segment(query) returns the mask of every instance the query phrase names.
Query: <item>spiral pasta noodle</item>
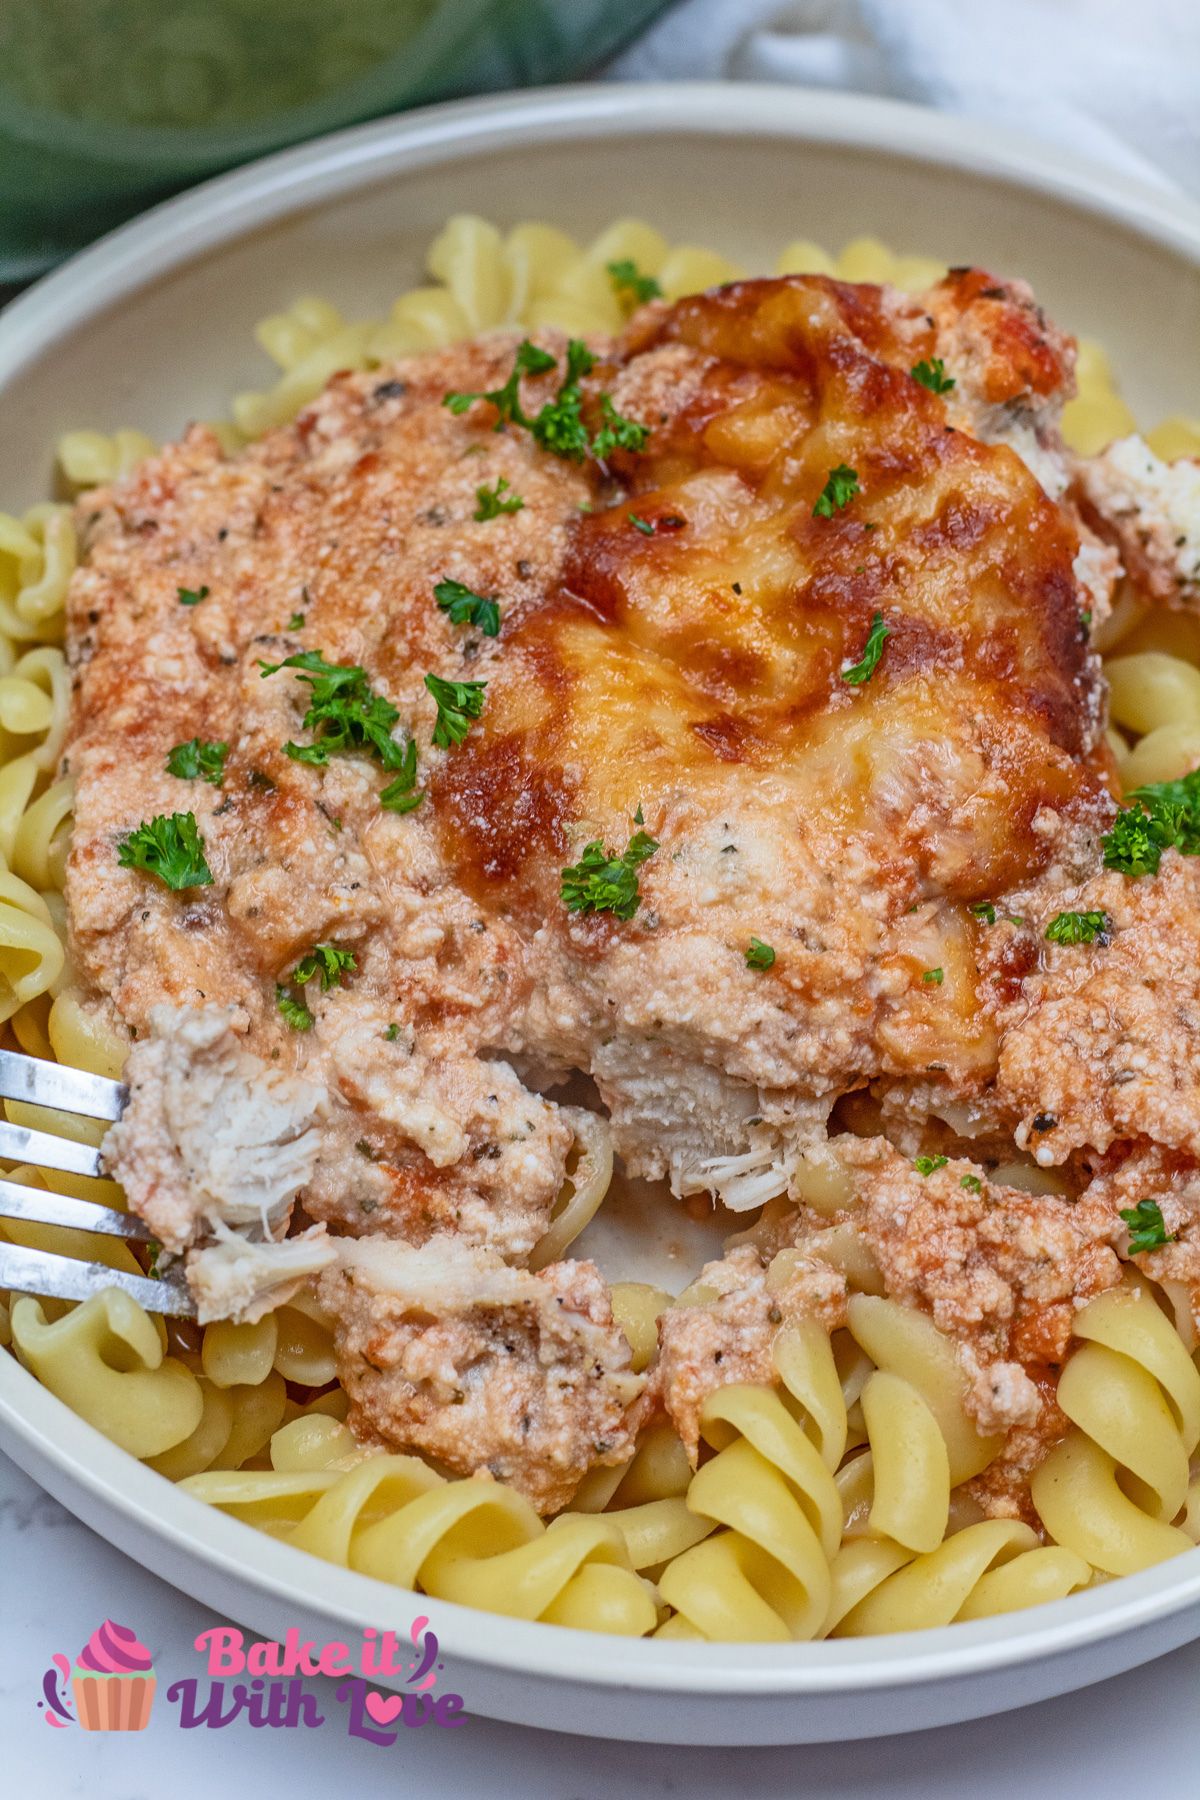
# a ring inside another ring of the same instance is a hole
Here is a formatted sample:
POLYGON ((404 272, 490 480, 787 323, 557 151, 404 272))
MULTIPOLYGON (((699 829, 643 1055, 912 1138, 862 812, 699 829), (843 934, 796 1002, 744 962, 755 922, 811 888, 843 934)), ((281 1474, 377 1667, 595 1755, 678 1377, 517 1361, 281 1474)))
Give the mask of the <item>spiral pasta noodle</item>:
POLYGON ((1200 1438, 1200 1375, 1171 1324, 1146 1288, 1130 1282, 1089 1302, 1078 1315, 1074 1332, 1086 1341, 1066 1365, 1059 1383, 1057 1402, 1075 1427, 1034 1473, 1030 1488, 1035 1507, 1050 1535, 1110 1575, 1133 1573, 1192 1547, 1192 1538, 1173 1522, 1188 1504, 1190 1459, 1200 1438))
MULTIPOLYGON (((999 1451, 967 1414, 955 1349, 926 1316, 889 1299, 857 1232, 831 1223, 820 1249, 851 1287, 847 1327, 831 1335, 814 1319, 790 1326, 775 1339, 776 1387, 734 1384, 712 1393, 701 1412, 702 1460, 694 1472, 671 1425, 651 1423, 624 1465, 592 1469, 566 1512, 546 1526, 517 1492, 487 1480, 449 1480, 417 1458, 363 1450, 348 1430, 328 1317, 305 1292, 253 1325, 165 1326, 115 1289, 79 1305, 0 1296, 0 1337, 50 1391, 123 1448, 203 1501, 316 1556, 394 1584, 519 1617, 637 1636, 778 1641, 932 1627, 1057 1599, 1094 1579, 1144 1567, 1200 1541, 1200 1483, 1188 1473, 1200 1436, 1200 1373, 1149 1284, 1137 1276, 1081 1309, 1058 1397, 1071 1429, 1033 1476, 1032 1498, 1049 1542, 1020 1521, 982 1518, 963 1488, 999 1451)), ((293 418, 338 370, 359 370, 495 328, 619 332, 634 304, 609 267, 630 261, 669 301, 746 272, 708 247, 673 244, 645 221, 620 218, 586 246, 546 223, 522 222, 506 232, 471 214, 451 218, 429 249, 426 282, 399 296, 385 317, 356 321, 311 295, 260 321, 255 336, 277 372, 271 385, 234 396, 230 418, 211 425, 227 452, 293 418)), ((79 552, 72 508, 48 502, 0 519, 0 1029, 22 1049, 112 1077, 120 1073, 126 1046, 81 1006, 71 986, 62 885, 73 796, 62 760, 70 682, 62 650, 66 591, 79 552)), ((1148 610, 1128 591, 1094 635, 1112 684, 1112 746, 1126 787, 1172 778, 1200 764, 1200 620, 1148 610)), ((602 1203, 612 1174, 611 1136, 595 1114, 567 1108, 577 1135, 566 1182, 531 1267, 559 1259, 602 1203)), ((835 254, 804 238, 782 248, 776 273, 821 273, 919 291, 941 277, 941 265, 861 236, 835 254)), ((1082 455, 1135 428, 1101 347, 1084 339, 1063 436, 1082 455)), ((76 491, 122 479, 156 448, 144 432, 69 431, 57 446, 63 478, 76 491)), ((667 1294, 644 1282, 617 1282, 612 1304, 639 1371, 651 1364, 667 1294)), ((137 1270, 122 1241, 4 1220, 0 1232, 18 1242, 137 1270)), ((812 1211, 829 1218, 846 1202, 846 1171, 817 1152, 802 1163, 793 1187, 812 1211)), ((1166 419, 1148 437, 1164 458, 1200 455, 1200 420, 1166 419)), ((98 1127, 6 1101, 9 1118, 93 1138, 98 1127)), ((56 1175, 63 1191, 120 1204, 114 1184, 56 1175)), ((6 1179, 41 1184, 38 1171, 14 1170, 6 1179)))
POLYGON ((277 1464, 270 1473, 204 1474, 184 1480, 185 1490, 321 1558, 402 1587, 516 1617, 635 1636, 645 1635, 658 1621, 653 1589, 636 1574, 620 1528, 596 1515, 564 1515, 547 1526, 516 1491, 486 1480, 446 1480, 418 1458, 346 1452, 349 1434, 335 1426, 296 1440, 299 1421, 275 1434, 271 1449, 277 1464))

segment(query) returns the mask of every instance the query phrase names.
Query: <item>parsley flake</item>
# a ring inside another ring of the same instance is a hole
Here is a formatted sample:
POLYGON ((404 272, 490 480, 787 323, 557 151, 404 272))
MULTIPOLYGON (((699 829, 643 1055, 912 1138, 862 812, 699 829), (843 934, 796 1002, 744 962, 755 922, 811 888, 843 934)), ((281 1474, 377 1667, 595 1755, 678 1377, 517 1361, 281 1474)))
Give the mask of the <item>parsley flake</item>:
POLYGON ((331 944, 317 944, 297 965, 289 978, 292 984, 303 987, 310 981, 319 976, 322 991, 327 991, 330 987, 341 984, 343 974, 355 972, 357 966, 355 954, 331 944))
POLYGON ((289 620, 288 627, 288 631, 298 631, 302 629, 306 622, 306 616, 303 612, 297 611, 292 614, 289 620))
POLYGON ((292 655, 277 664, 258 663, 264 679, 283 669, 291 669, 312 689, 312 702, 302 720, 303 727, 314 734, 314 741, 306 746, 288 741, 283 748, 291 759, 314 766, 325 766, 331 754, 372 754, 389 770, 401 769, 406 751, 391 735, 400 714, 384 696, 372 692, 364 669, 356 665, 329 664, 319 650, 309 650, 292 655))
POLYGON ((486 682, 459 682, 428 674, 424 678, 426 688, 436 702, 438 712, 433 734, 433 744, 446 749, 462 742, 470 727, 470 722, 479 717, 483 708, 486 682))
POLYGON ((647 426, 624 417, 616 411, 610 396, 603 392, 600 396, 600 406, 604 424, 592 443, 592 453, 599 460, 603 460, 615 449, 637 452, 643 450, 650 434, 647 426))
POLYGON ((776 953, 773 948, 752 935, 749 946, 744 953, 746 963, 749 968, 762 971, 770 969, 776 961, 776 953))
POLYGON ((195 738, 174 746, 168 754, 166 761, 166 771, 179 779, 193 780, 199 778, 217 787, 222 787, 224 767, 229 747, 227 743, 220 741, 208 741, 195 738))
POLYGON ((586 845, 578 863, 561 871, 561 897, 569 913, 609 911, 623 921, 631 920, 641 903, 637 869, 659 849, 658 842, 640 828, 631 838, 625 852, 619 856, 607 852, 600 839, 586 845))
POLYGON ((495 429, 500 431, 507 422, 526 427, 531 423, 520 408, 519 385, 521 374, 542 374, 556 367, 556 358, 526 339, 518 346, 511 375, 501 388, 489 391, 451 392, 444 396, 443 403, 456 416, 464 413, 477 401, 482 400, 492 403, 498 414, 495 429))
POLYGON ((554 400, 546 403, 529 426, 536 442, 544 449, 567 460, 582 461, 589 451, 588 433, 582 417, 583 396, 579 383, 594 368, 595 358, 581 339, 569 339, 565 375, 554 400))
POLYGON ((860 685, 870 680, 880 661, 886 640, 891 633, 884 622, 882 613, 877 611, 873 616, 861 659, 856 663, 841 670, 842 680, 851 685, 860 685))
POLYGON ((845 508, 861 491, 857 472, 843 463, 829 471, 826 482, 812 509, 812 516, 817 517, 832 518, 834 511, 845 508))
POLYGON ((570 338, 568 342, 564 386, 574 387, 594 369, 596 358, 581 339, 570 338))
POLYGON ((1087 944, 1097 940, 1104 944, 1108 941, 1111 929, 1111 920, 1105 911, 1072 912, 1065 911, 1057 914, 1047 927, 1044 935, 1048 941, 1062 945, 1087 944))
POLYGON ((934 357, 928 360, 923 359, 911 368, 910 372, 913 378, 930 391, 939 395, 946 393, 955 387, 955 378, 946 376, 944 360, 938 357, 934 357))
POLYGON ((982 1183, 979 1178, 972 1174, 967 1174, 960 1179, 960 1188, 974 1193, 978 1193, 982 1191, 982 1183))
POLYGON ((417 766, 417 747, 414 739, 410 739, 405 751, 403 764, 397 777, 381 791, 379 797, 380 806, 385 810, 406 815, 420 805, 424 797, 424 793, 415 789, 417 766))
POLYGON ((400 1027, 398 1023, 392 1022, 387 1028, 383 1034, 386 1041, 393 1042, 398 1038, 400 1031, 400 1027))
POLYGON ((433 591, 438 607, 446 613, 453 624, 472 624, 488 636, 497 637, 500 625, 500 611, 495 598, 481 596, 460 582, 452 579, 443 579, 436 584, 433 591))
POLYGON ((157 877, 168 887, 176 891, 213 884, 213 878, 205 857, 205 849, 193 812, 154 816, 121 839, 118 848, 118 866, 142 870, 157 877))
POLYGON ((306 1031, 312 1028, 313 1016, 305 1004, 292 996, 282 984, 276 984, 276 1003, 279 1011, 289 1026, 296 1030, 306 1031))
POLYGON ((1133 1209, 1120 1209, 1120 1216, 1129 1229, 1129 1253, 1133 1255, 1149 1252, 1176 1241, 1177 1233, 1167 1233, 1159 1204, 1153 1200, 1143 1198, 1133 1209))
POLYGON ((185 606, 196 606, 209 596, 210 591, 209 586, 205 585, 196 590, 180 586, 177 590, 178 602, 185 606))
POLYGON ((514 514, 524 508, 523 496, 511 490, 507 478, 500 476, 492 486, 482 485, 476 489, 476 507, 473 517, 476 522, 484 522, 506 514, 514 514))
MULTIPOLYGON (((556 358, 526 340, 518 348, 512 373, 502 388, 484 392, 452 392, 445 395, 442 402, 455 414, 462 414, 477 400, 487 400, 497 409, 496 430, 509 423, 528 429, 540 448, 570 461, 581 461, 590 453, 600 461, 614 449, 642 450, 649 435, 649 428, 618 414, 608 394, 599 395, 603 426, 591 442, 583 417, 583 395, 579 383, 595 367, 595 357, 581 339, 569 339, 563 379, 554 399, 546 402, 532 420, 521 410, 519 394, 520 375, 545 373, 557 367, 556 358)), ((493 516, 485 508, 484 489, 477 490, 477 518, 493 516)), ((500 505, 496 510, 518 510, 515 506, 500 505)))
POLYGON ((931 1156, 927 1155, 921 1155, 914 1159, 913 1165, 917 1172, 924 1177, 946 1166, 949 1159, 944 1155, 931 1156))
POLYGON ((940 987, 943 983, 944 977, 944 970, 940 966, 925 971, 922 976, 923 984, 940 987))
POLYGON ((976 918, 990 926, 994 926, 996 922, 996 909, 994 903, 986 901, 971 904, 969 909, 976 918))
POLYGON ((655 535, 655 525, 644 518, 632 512, 626 515, 629 522, 643 535, 650 536, 655 535))
POLYGON ((1112 827, 1101 840, 1106 867, 1134 877, 1157 873, 1163 851, 1174 846, 1182 855, 1200 855, 1200 771, 1194 771, 1178 780, 1141 786, 1129 794, 1112 827))
POLYGON ((615 291, 622 297, 629 296, 637 305, 662 296, 662 287, 653 276, 641 274, 632 258, 607 262, 606 269, 615 291))

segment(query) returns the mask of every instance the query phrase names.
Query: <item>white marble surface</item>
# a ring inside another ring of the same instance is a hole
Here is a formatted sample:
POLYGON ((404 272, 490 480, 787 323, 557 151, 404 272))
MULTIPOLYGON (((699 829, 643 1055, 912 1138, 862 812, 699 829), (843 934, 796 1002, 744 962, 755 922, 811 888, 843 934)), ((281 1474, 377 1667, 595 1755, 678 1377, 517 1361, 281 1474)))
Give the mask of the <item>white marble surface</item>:
POLYGON ((525 1800, 654 1800, 677 1794, 693 1800, 811 1796, 824 1800, 1011 1800, 1015 1791, 1038 1800, 1104 1800, 1117 1795, 1189 1796, 1200 1793, 1200 1644, 1097 1688, 1021 1712, 937 1732, 811 1748, 724 1751, 609 1744, 471 1720, 460 1730, 407 1732, 388 1750, 348 1739, 339 1723, 304 1732, 255 1730, 239 1720, 221 1731, 180 1732, 174 1711, 158 1706, 147 1731, 136 1736, 84 1734, 77 1727, 52 1732, 37 1709, 41 1674, 55 1648, 77 1649, 106 1614, 133 1625, 164 1670, 183 1674, 196 1665, 190 1643, 215 1617, 98 1539, 0 1457, 0 1793, 63 1800, 212 1800, 223 1792, 265 1800, 352 1793, 355 1800, 412 1793, 428 1800, 518 1796, 525 1800))

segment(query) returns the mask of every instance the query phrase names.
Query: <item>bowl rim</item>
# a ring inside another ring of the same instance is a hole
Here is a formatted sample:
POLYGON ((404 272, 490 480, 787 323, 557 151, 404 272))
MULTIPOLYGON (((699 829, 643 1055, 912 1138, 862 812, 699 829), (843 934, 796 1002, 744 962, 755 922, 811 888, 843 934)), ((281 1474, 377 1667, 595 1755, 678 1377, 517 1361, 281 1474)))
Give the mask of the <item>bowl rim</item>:
POLYGON ((1057 200, 1127 229, 1200 265, 1200 204, 1172 187, 1151 185, 1001 126, 939 113, 900 101, 769 83, 684 82, 551 87, 427 107, 324 136, 219 175, 138 215, 42 278, 0 314, 0 392, 11 377, 65 334, 129 293, 238 236, 409 170, 481 157, 490 150, 636 134, 659 136, 753 137, 833 145, 953 168, 1057 200))
MULTIPOLYGON (((835 145, 967 172, 1109 221, 1200 266, 1200 206, 1167 188, 1152 187, 998 126, 941 115, 902 102, 763 83, 653 83, 550 88, 432 107, 332 134, 218 177, 126 224, 46 277, 0 315, 0 392, 62 340, 121 299, 219 246, 289 216, 405 172, 531 145, 635 135, 757 139, 835 145)), ((809 1644, 727 1646, 618 1638, 517 1620, 422 1596, 445 1652, 464 1663, 551 1679, 710 1697, 833 1696, 948 1682, 1062 1655, 1195 1609, 1200 1633, 1199 1548, 1152 1569, 1028 1611, 921 1632, 809 1644)), ((10 1355, 0 1355, 0 1435, 19 1461, 55 1469, 64 1494, 82 1487, 99 1506, 240 1586, 361 1629, 395 1613, 398 1588, 304 1554, 208 1507, 126 1454, 46 1390, 10 1355)))
MULTIPOLYGON (((1151 1569, 1024 1611, 939 1628, 855 1639, 779 1644, 714 1645, 676 1640, 631 1639, 511 1618, 421 1594, 418 1605, 436 1629, 442 1651, 460 1663, 556 1680, 588 1681, 600 1686, 712 1697, 824 1697, 915 1688, 1042 1661, 1134 1630, 1200 1604, 1200 1547, 1151 1569)), ((61 1476, 140 1529, 149 1544, 159 1539, 189 1562, 201 1562, 236 1585, 323 1616, 338 1627, 378 1628, 396 1615, 398 1598, 410 1591, 319 1559, 204 1503, 129 1455, 42 1386, 11 1354, 0 1354, 0 1445, 27 1467, 15 1445, 25 1446, 34 1464, 49 1462, 61 1476)), ((147 1556, 142 1565, 179 1587, 184 1584, 147 1556)))

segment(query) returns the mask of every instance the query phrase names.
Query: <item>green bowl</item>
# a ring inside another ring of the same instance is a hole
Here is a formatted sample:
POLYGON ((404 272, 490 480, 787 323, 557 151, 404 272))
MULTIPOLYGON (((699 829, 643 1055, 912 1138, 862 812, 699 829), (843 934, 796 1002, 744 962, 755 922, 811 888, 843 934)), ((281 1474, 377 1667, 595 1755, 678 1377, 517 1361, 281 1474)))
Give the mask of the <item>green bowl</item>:
POLYGON ((595 67, 662 8, 665 0, 29 0, 0 9, 0 282, 22 282, 144 207, 211 174, 292 143, 380 114, 469 93, 563 81, 595 67))

